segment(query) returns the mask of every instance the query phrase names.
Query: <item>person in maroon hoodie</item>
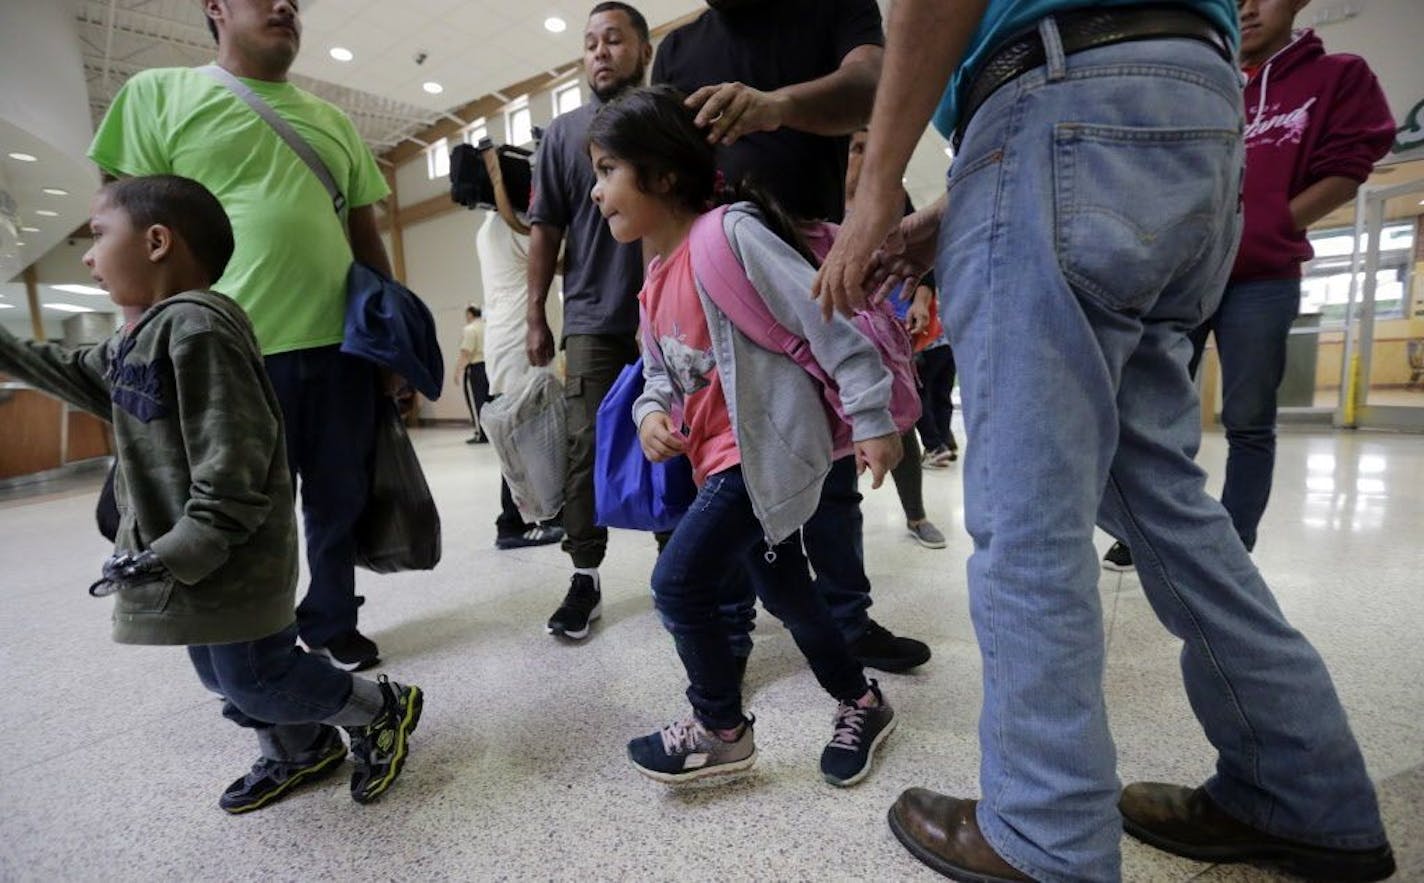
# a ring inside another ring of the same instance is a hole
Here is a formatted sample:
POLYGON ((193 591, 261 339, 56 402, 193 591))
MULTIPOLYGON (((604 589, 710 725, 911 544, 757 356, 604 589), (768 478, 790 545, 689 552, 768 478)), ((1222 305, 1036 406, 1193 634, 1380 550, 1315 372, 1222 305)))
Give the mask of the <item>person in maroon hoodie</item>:
MULTIPOLYGON (((1215 333, 1221 365, 1223 396, 1222 420, 1230 449, 1221 501, 1248 551, 1253 549, 1271 489, 1276 440, 1277 390, 1283 378, 1288 332, 1299 310, 1301 265, 1314 255, 1305 233, 1308 227, 1350 200, 1391 146, 1397 129, 1382 91, 1368 64, 1359 56, 1327 53, 1313 29, 1293 30, 1294 18, 1309 0, 1239 0, 1242 31, 1241 64, 1247 79, 1244 96, 1246 153, 1243 236, 1230 280, 1214 313, 1192 335, 1195 350, 1190 367, 1194 376, 1208 333, 1215 333)), ((1103 566, 1118 571, 1132 568, 1131 552, 1119 541, 1108 552, 1103 566)))

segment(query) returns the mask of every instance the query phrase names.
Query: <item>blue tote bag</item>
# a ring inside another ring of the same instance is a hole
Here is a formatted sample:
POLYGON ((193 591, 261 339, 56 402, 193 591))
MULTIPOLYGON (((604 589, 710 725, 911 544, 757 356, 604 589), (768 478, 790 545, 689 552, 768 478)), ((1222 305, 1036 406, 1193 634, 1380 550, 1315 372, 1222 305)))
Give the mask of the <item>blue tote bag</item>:
POLYGON ((632 415, 633 405, 644 389, 642 358, 624 368, 597 410, 594 476, 596 519, 601 526, 656 532, 673 530, 697 494, 689 461, 684 455, 663 463, 650 463, 643 453, 632 415))

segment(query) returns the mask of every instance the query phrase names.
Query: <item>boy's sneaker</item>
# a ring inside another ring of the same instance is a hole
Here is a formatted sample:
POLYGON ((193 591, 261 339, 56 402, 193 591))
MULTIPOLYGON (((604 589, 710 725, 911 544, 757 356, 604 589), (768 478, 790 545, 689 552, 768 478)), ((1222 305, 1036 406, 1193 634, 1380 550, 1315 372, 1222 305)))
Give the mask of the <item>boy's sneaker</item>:
POLYGON ((384 793, 401 773, 408 752, 407 745, 408 737, 417 727, 423 707, 423 693, 419 687, 394 684, 384 675, 378 677, 378 684, 385 700, 382 709, 371 723, 365 726, 347 728, 351 738, 351 753, 355 766, 351 780, 351 793, 357 803, 370 803, 384 793))
POLYGON ((547 545, 560 542, 564 537, 563 528, 555 525, 548 526, 542 525, 536 525, 521 533, 499 535, 495 542, 496 548, 503 550, 547 545))
POLYGON ((864 666, 890 672, 903 672, 923 664, 931 658, 930 648, 924 642, 904 637, 899 637, 872 620, 864 634, 848 645, 852 655, 864 666))
POLYGON ((745 771, 754 765, 757 756, 754 743, 753 730, 754 719, 748 718, 739 737, 734 742, 726 742, 704 727, 694 715, 648 735, 630 741, 627 748, 630 761, 639 772, 659 782, 674 784, 745 771))
POLYGON ((927 520, 922 520, 915 524, 907 524, 907 529, 911 536, 921 545, 930 549, 944 549, 947 544, 945 536, 934 524, 927 520))
POLYGON ((354 630, 349 633, 337 636, 329 641, 323 646, 310 648, 311 653, 325 657, 336 667, 349 672, 359 672, 380 664, 379 651, 376 643, 354 630))
POLYGON ((339 768, 348 751, 336 727, 324 726, 316 740, 300 761, 281 761, 265 757, 259 759, 248 774, 232 783, 219 798, 219 806, 228 813, 239 814, 262 808, 284 797, 300 785, 325 778, 339 768))
POLYGON ((870 680, 870 689, 879 704, 865 709, 853 703, 840 703, 833 720, 835 730, 834 735, 823 751, 820 763, 822 774, 826 781, 839 787, 847 787, 857 784, 868 775, 876 752, 880 745, 896 726, 895 714, 879 689, 876 680, 870 680))
POLYGON ((591 622, 601 617, 601 593, 594 578, 587 574, 575 573, 572 578, 570 588, 560 606, 546 623, 546 633, 577 640, 588 637, 591 622))
POLYGON ((1136 569, 1130 549, 1123 543, 1118 541, 1111 546, 1104 557, 1102 565, 1103 569, 1118 572, 1131 572, 1136 569))

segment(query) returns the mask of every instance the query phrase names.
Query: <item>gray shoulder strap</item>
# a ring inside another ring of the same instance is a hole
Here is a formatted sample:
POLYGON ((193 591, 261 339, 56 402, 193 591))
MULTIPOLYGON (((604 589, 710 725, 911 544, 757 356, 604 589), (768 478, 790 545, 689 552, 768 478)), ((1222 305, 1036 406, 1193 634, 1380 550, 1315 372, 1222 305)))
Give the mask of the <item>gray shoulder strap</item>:
POLYGON ((215 79, 239 97, 271 127, 311 170, 326 190, 338 215, 345 215, 346 200, 327 167, 313 148, 275 110, 238 78, 225 69, 215 64, 210 64, 197 69, 203 73, 215 79))

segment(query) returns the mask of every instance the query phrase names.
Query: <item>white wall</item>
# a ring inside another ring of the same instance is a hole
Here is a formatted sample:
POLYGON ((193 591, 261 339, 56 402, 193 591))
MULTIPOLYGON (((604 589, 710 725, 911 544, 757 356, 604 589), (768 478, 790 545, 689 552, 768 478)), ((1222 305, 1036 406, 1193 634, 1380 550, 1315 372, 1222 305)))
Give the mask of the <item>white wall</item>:
MULTIPOLYGON (((1306 7, 1297 20, 1298 24, 1314 26, 1330 52, 1345 52, 1359 55, 1366 60, 1379 78, 1398 125, 1403 126, 1412 111, 1424 103, 1424 63, 1419 42, 1424 35, 1424 2, 1413 0, 1335 0, 1327 3, 1318 2, 1306 7), (1329 21, 1347 7, 1356 11, 1355 17, 1338 21, 1329 21)), ((1385 163, 1424 155, 1424 108, 1420 108, 1415 131, 1402 133, 1396 144, 1403 146, 1416 143, 1421 146, 1390 154, 1385 163)))
POLYGON ((404 233, 406 285, 424 300, 434 314, 438 337, 445 359, 445 388, 442 397, 422 410, 422 416, 428 418, 458 418, 467 414, 460 388, 449 380, 457 357, 466 304, 481 305, 483 298, 474 246, 476 232, 483 213, 460 210, 406 228, 404 233))

